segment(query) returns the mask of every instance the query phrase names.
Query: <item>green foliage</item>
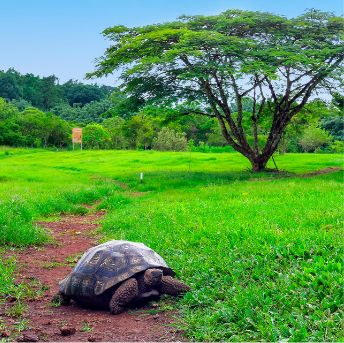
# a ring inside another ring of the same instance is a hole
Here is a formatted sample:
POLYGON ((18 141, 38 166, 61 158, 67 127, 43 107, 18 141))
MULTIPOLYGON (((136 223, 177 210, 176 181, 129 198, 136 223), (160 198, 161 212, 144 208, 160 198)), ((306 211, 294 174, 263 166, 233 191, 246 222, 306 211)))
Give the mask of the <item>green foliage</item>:
POLYGON ((96 124, 89 124, 83 128, 83 143, 86 149, 103 149, 108 147, 110 142, 111 142, 111 138, 107 130, 104 129, 102 125, 96 124))
POLYGON ((88 85, 82 83, 77 81, 69 80, 61 86, 62 91, 70 106, 76 105, 83 106, 88 103, 101 100, 109 95, 114 88, 108 86, 88 85))
POLYGON ((14 69, 10 69, 5 73, 1 71, 0 72, 0 97, 9 100, 15 99, 19 99, 21 95, 21 91, 18 80, 17 79, 18 74, 14 69))
POLYGON ((7 119, 12 118, 18 114, 18 108, 14 105, 10 103, 9 103, 4 99, 0 97, 0 120, 4 120, 7 119))
POLYGON ((336 140, 344 141, 344 117, 341 115, 336 115, 338 116, 334 116, 323 118, 321 121, 321 127, 330 133, 332 137, 336 140))
POLYGON ((342 141, 335 141, 330 144, 320 147, 315 150, 316 153, 344 153, 344 142, 342 141))
POLYGON ((19 112, 11 103, 7 103, 2 99, 0 97, 0 116, 3 119, 0 123, 0 144, 16 146, 47 147, 49 146, 62 147, 68 144, 71 127, 69 123, 50 113, 45 113, 35 108, 27 107, 23 112, 19 112))
POLYGON ((111 138, 111 148, 114 149, 124 149, 128 147, 128 142, 126 137, 125 136, 124 127, 125 129, 125 121, 123 118, 119 117, 114 117, 112 118, 106 119, 102 124, 102 126, 106 129, 109 134, 111 138))
POLYGON ((220 147, 227 145, 227 143, 221 131, 221 129, 217 122, 215 125, 214 125, 209 133, 207 133, 206 138, 207 143, 212 146, 222 146, 220 147))
MULTIPOLYGON (((175 111, 171 111, 171 113, 167 113, 165 117, 165 121, 168 127, 172 128, 178 131, 181 131, 185 133, 188 140, 193 140, 196 144, 207 141, 210 134, 216 131, 219 126, 217 122, 212 119, 205 116, 189 115, 181 115, 175 111)), ((223 136, 221 134, 221 138, 223 139, 223 136)), ((214 145, 216 145, 216 139, 214 145)))
POLYGON ((302 148, 305 152, 313 152, 318 148, 330 143, 332 141, 332 137, 325 131, 318 127, 314 126, 309 126, 309 127, 305 129, 303 135, 299 141, 299 143, 302 148))
POLYGON ((344 142, 342 141, 334 141, 333 144, 331 144, 328 148, 328 152, 333 153, 344 153, 344 142))
POLYGON ((23 99, 18 99, 20 100, 14 99, 11 101, 11 105, 12 104, 20 111, 22 111, 29 107, 32 107, 31 103, 23 99))
MULTIPOLYGON (((227 145, 220 128, 216 120, 202 116, 193 115, 183 116, 175 109, 153 106, 146 106, 137 114, 124 118, 117 116, 111 117, 116 107, 113 107, 113 100, 107 99, 87 104, 82 107, 73 107, 63 104, 53 109, 54 113, 59 113, 59 118, 52 113, 46 113, 31 107, 27 107, 27 103, 23 103, 21 113, 12 100, 10 104, 0 97, 0 144, 15 146, 46 147, 55 147, 62 148, 70 145, 72 127, 79 125, 70 123, 60 117, 85 123, 99 121, 104 129, 101 134, 92 138, 92 143, 87 142, 85 148, 89 147, 93 149, 152 149, 154 140, 158 139, 159 131, 164 127, 177 132, 183 132, 192 144, 191 151, 214 152, 233 151, 233 148, 213 150, 215 146, 222 147, 227 145)), ((343 121, 338 111, 331 105, 327 106, 323 101, 315 100, 296 116, 292 120, 279 145, 279 152, 296 152, 303 151, 298 143, 303 138, 305 127, 318 125, 335 134, 335 138, 341 138, 343 121)), ((263 146, 266 139, 269 123, 265 123, 261 128, 257 136, 259 148, 263 146)), ((247 135, 247 140, 251 145, 254 140, 248 120, 243 117, 243 125, 247 135)), ((341 147, 328 148, 324 151, 329 152, 339 151, 341 147)), ((246 98, 245 102, 247 110, 253 104, 246 98)), ((15 103, 24 101, 19 100, 15 103)))
POLYGON ((93 102, 89 103, 82 107, 72 107, 67 104, 60 104, 52 108, 51 111, 60 117, 65 120, 84 124, 95 123, 100 123, 107 117, 102 115, 109 112, 113 106, 113 103, 108 99, 102 99, 101 101, 93 102))
POLYGON ((78 104, 82 106, 93 101, 99 101, 105 98, 111 93, 114 88, 109 86, 87 85, 71 80, 59 86, 57 77, 53 75, 41 78, 32 74, 27 74, 23 75, 13 69, 5 71, 0 71, 0 97, 10 101, 15 100, 20 110, 22 110, 29 106, 33 106, 46 111, 54 107, 63 103, 71 105, 78 104))
POLYGON ((153 146, 152 146, 154 150, 167 151, 186 151, 188 147, 187 138, 186 140, 185 133, 176 132, 175 130, 164 127, 163 127, 158 133, 157 137, 153 139, 153 146))
POLYGON ((335 92, 333 95, 332 103, 343 115, 344 109, 344 95, 338 92, 335 92))
POLYGON ((41 105, 40 107, 44 110, 48 110, 57 105, 58 103, 63 102, 62 97, 62 93, 61 89, 57 86, 58 78, 54 75, 46 77, 42 77, 41 84, 40 94, 41 98, 41 105))
POLYGON ((125 134, 128 140, 129 148, 134 149, 147 149, 151 148, 153 143, 153 139, 158 131, 159 125, 160 120, 150 115, 146 115, 143 113, 139 113, 128 120, 125 124, 125 134))

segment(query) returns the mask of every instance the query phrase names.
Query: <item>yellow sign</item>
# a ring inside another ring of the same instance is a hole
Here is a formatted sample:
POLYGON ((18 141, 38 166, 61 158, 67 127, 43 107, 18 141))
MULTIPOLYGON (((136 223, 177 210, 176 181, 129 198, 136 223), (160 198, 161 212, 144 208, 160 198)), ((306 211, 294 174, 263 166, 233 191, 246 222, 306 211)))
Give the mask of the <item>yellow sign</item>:
POLYGON ((73 145, 74 143, 78 143, 82 144, 82 128, 73 128, 72 131, 72 141, 73 145))
POLYGON ((82 150, 82 128, 73 128, 72 131, 72 135, 73 151, 74 149, 74 144, 79 142, 81 150, 82 150))

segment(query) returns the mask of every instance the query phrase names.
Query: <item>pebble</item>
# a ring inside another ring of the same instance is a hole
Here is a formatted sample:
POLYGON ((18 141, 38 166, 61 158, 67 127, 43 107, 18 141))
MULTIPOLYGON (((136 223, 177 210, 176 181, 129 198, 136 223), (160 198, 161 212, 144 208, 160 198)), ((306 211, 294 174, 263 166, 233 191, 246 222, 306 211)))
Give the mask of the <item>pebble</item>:
POLYGON ((73 327, 64 326, 60 328, 61 335, 64 336, 68 336, 72 335, 76 333, 76 329, 73 327))
POLYGON ((98 339, 94 336, 91 336, 86 339, 90 342, 96 342, 97 340, 98 339))
POLYGON ((5 338, 9 337, 10 335, 11 334, 7 331, 0 331, 0 337, 5 338))
POLYGON ((39 340, 38 336, 34 335, 35 334, 25 333, 27 334, 22 334, 24 335, 16 340, 19 342, 38 342, 39 340))
POLYGON ((13 296, 10 296, 5 299, 9 302, 14 302, 18 299, 17 298, 13 296))
POLYGON ((154 316, 153 314, 153 319, 158 319, 159 318, 159 314, 155 314, 154 316))

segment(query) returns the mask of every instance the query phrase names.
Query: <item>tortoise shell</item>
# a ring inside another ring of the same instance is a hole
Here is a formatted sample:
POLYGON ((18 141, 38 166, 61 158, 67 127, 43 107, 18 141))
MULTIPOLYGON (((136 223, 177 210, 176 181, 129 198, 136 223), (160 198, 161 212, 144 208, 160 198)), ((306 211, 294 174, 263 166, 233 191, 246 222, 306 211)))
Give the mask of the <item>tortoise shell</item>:
POLYGON ((174 272, 166 263, 162 257, 142 243, 132 242, 120 240, 112 240, 97 246, 93 247, 86 251, 76 265, 72 272, 64 279, 59 284, 60 291, 70 297, 90 297, 104 293, 105 291, 138 273, 150 268, 158 268, 163 270, 164 274, 174 276, 174 272))

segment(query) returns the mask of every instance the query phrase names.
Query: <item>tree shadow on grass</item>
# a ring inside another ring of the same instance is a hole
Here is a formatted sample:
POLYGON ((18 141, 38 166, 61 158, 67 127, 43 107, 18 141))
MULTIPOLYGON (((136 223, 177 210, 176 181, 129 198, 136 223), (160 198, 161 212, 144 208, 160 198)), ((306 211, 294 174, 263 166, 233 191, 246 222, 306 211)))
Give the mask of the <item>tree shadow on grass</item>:
POLYGON ((278 171, 273 169, 268 170, 258 173, 253 172, 249 170, 222 172, 169 171, 162 171, 148 172, 144 173, 143 179, 141 182, 139 174, 128 175, 120 180, 121 184, 125 184, 127 188, 137 191, 143 192, 152 191, 162 191, 170 189, 175 189, 190 188, 202 186, 219 185, 224 185, 239 181, 270 181, 280 179, 287 179, 295 177, 300 178, 306 178, 333 173, 341 170, 341 168, 335 167, 327 168, 312 172, 303 174, 299 174, 281 170, 278 171))
MULTIPOLYGON (((144 173, 143 181, 139 180, 139 175, 131 175, 121 179, 130 189, 134 189, 141 192, 150 191, 162 191, 170 189, 193 188, 193 187, 215 185, 222 185, 232 183, 238 181, 247 181, 254 177, 257 177, 256 173, 255 173, 248 170, 244 171, 220 172, 169 171, 149 172, 144 173)), ((270 177, 276 173, 265 172, 258 175, 259 178, 270 177)))

